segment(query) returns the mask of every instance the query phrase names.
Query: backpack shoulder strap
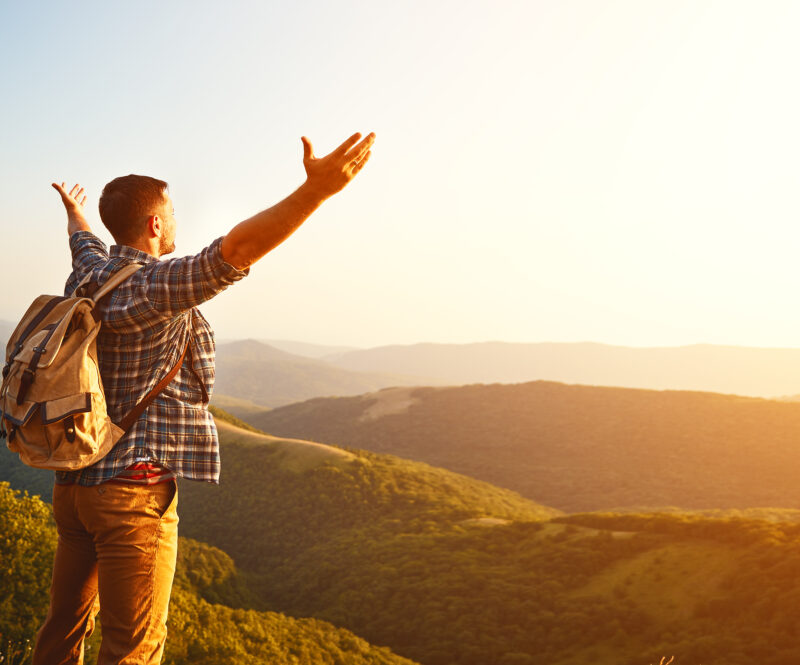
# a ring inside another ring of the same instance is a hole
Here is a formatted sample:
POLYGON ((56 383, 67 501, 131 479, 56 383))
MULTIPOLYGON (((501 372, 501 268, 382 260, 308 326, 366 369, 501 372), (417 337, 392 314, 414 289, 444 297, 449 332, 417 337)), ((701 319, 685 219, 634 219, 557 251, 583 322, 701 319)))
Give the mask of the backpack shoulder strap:
POLYGON ((188 340, 181 355, 169 373, 127 414, 123 418, 118 425, 122 430, 127 431, 131 427, 159 393, 165 389, 175 376, 183 364, 189 345, 188 340))
POLYGON ((142 264, 134 263, 130 263, 115 271, 91 296, 92 300, 96 303, 104 296, 130 277, 142 267, 142 264))

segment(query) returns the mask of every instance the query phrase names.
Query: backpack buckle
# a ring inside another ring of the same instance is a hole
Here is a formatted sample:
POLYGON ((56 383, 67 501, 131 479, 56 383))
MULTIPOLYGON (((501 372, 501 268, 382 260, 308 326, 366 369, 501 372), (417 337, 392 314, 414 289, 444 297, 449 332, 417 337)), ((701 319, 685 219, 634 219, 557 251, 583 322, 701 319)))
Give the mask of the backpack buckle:
POLYGON ((43 354, 47 351, 46 347, 45 347, 35 346, 37 347, 33 347, 33 351, 36 353, 43 354))

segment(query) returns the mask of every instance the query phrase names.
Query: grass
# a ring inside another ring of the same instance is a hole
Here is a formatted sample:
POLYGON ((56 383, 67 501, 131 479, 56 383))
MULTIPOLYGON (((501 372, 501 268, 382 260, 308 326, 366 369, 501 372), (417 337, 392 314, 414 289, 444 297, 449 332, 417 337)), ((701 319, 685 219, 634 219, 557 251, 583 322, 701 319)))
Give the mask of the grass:
POLYGON ((239 444, 251 446, 262 446, 266 447, 275 454, 271 459, 271 463, 277 463, 279 468, 295 473, 299 473, 328 464, 339 466, 345 465, 356 458, 353 454, 339 448, 305 440, 281 438, 245 430, 223 420, 217 419, 217 426, 221 442, 225 444, 239 444))
POLYGON ((697 601, 709 597, 736 568, 738 563, 730 548, 720 544, 699 541, 695 543, 674 543, 669 546, 648 551, 637 556, 620 562, 601 574, 596 576, 584 587, 570 594, 577 597, 604 596, 613 595, 616 589, 624 589, 627 596, 636 599, 637 605, 659 624, 688 619, 692 615, 697 601))

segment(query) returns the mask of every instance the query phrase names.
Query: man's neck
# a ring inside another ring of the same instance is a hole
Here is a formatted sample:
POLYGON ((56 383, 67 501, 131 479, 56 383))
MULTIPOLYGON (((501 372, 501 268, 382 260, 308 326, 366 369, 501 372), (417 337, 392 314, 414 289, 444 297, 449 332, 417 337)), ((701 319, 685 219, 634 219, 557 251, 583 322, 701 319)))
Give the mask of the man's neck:
POLYGON ((159 242, 158 237, 149 242, 140 241, 135 243, 123 243, 126 245, 133 248, 151 255, 157 259, 160 259, 159 242))

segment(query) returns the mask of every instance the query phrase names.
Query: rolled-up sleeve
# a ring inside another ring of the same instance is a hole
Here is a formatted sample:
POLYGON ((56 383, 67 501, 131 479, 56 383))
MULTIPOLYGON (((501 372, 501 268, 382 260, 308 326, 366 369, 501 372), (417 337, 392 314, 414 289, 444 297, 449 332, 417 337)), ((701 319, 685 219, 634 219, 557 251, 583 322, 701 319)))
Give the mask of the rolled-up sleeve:
POLYGON ((154 310, 168 316, 174 316, 205 302, 249 274, 249 267, 243 270, 237 269, 223 259, 220 247, 224 237, 220 237, 196 255, 155 262, 146 267, 146 296, 154 310))
POLYGON ((69 242, 72 258, 72 266, 73 270, 65 286, 65 294, 71 294, 86 274, 94 268, 106 263, 109 257, 107 247, 99 238, 89 231, 78 231, 70 235, 69 242))

